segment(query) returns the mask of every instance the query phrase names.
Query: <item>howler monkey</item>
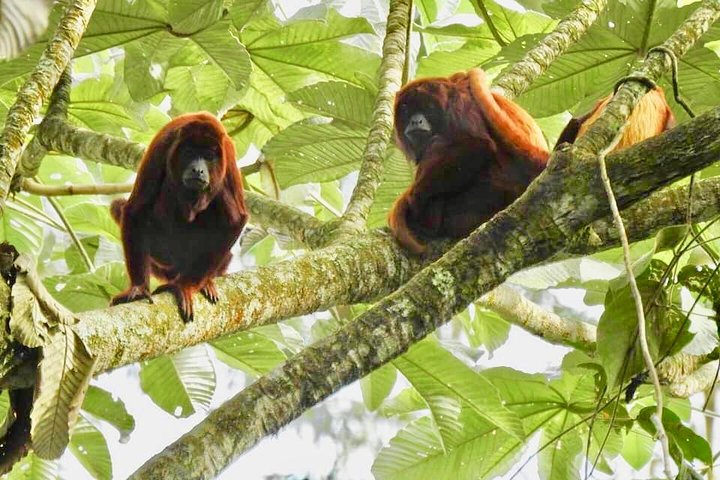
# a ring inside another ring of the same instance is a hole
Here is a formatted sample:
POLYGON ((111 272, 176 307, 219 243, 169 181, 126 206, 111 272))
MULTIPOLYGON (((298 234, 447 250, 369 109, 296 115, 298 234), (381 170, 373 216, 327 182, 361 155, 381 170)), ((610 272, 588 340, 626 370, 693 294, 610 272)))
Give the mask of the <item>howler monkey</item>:
POLYGON ((395 140, 408 159, 417 165, 413 183, 395 202, 389 215, 389 226, 398 242, 415 254, 423 253, 426 247, 420 236, 426 239, 439 237, 460 238, 466 236, 481 224, 506 207, 522 194, 528 185, 545 167, 549 154, 547 144, 542 132, 531 116, 515 103, 490 90, 482 70, 474 69, 447 77, 424 78, 410 82, 399 91, 395 100, 395 140))
MULTIPOLYGON (((644 95, 634 109, 629 117, 621 138, 619 142, 612 151, 619 150, 659 134, 675 125, 675 119, 666 101, 662 88, 655 87, 644 95)), ((610 94, 597 102, 594 108, 588 113, 580 117, 571 119, 556 142, 555 149, 563 142, 574 143, 576 139, 585 134, 588 129, 597 119, 614 95, 610 94)))
POLYGON ((112 305, 129 302, 142 298, 150 299, 149 273, 166 283, 154 291, 169 291, 175 296, 184 322, 193 320, 192 294, 200 290, 213 304, 219 299, 213 278, 224 273, 231 259, 231 248, 239 236, 248 218, 244 197, 241 174, 236 164, 234 144, 221 123, 211 113, 199 112, 179 116, 163 127, 152 140, 141 160, 133 190, 127 200, 112 201, 111 214, 120 226, 127 270, 130 280, 130 288, 112 298, 112 305))

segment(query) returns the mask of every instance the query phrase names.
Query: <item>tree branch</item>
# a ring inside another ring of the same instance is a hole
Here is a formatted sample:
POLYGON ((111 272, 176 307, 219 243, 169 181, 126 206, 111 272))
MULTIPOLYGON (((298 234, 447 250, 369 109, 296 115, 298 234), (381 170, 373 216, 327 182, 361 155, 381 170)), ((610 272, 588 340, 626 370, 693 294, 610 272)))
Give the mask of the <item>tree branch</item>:
MULTIPOLYGON (((630 241, 644 240, 651 237, 667 226, 685 224, 689 199, 689 186, 657 191, 647 198, 622 211, 622 215, 626 222, 626 230, 630 241), (646 213, 653 212, 652 216, 646 213)), ((620 242, 618 234, 610 217, 592 222, 591 229, 595 237, 595 241, 591 241, 582 233, 573 238, 557 258, 569 256, 583 255, 618 246, 620 242)), ((709 221, 720 213, 720 178, 710 178, 696 183, 693 189, 692 217, 695 222, 709 221)))
MULTIPOLYGON (((554 154, 548 167, 518 200, 453 247, 441 258, 416 275, 406 284, 339 331, 308 347, 269 374, 261 378, 213 412, 201 423, 140 468, 132 478, 200 478, 214 475, 266 435, 274 432, 338 389, 394 359, 480 296, 498 286, 512 273, 546 259, 564 247, 568 240, 589 222, 609 215, 609 209, 597 171, 594 158, 574 149, 564 148, 554 154), (577 155, 568 155, 572 149, 577 155)), ((620 180, 614 185, 618 205, 625 207, 645 197, 655 190, 715 162, 720 152, 720 108, 716 108, 669 132, 608 157, 608 171, 620 180)))
POLYGON ((498 313, 506 320, 551 343, 573 346, 585 351, 594 351, 596 339, 596 330, 595 326, 583 322, 566 320, 528 300, 509 286, 503 284, 479 298, 478 303, 498 313))
POLYGON ((96 4, 96 0, 74 0, 66 9, 52 38, 43 52, 34 71, 18 92, 16 102, 9 110, 5 120, 5 126, 0 137, 0 211, 4 205, 23 147, 27 135, 44 102, 58 81, 62 73, 68 65, 85 30, 96 4))
POLYGON ((371 125, 358 176, 358 180, 346 210, 340 222, 340 228, 347 226, 356 231, 365 227, 366 220, 382 178, 383 166, 388 143, 392 133, 394 96, 400 87, 405 58, 406 40, 406 30, 410 17, 410 0, 391 0, 389 10, 383 47, 383 55, 380 67, 378 91, 375 101, 371 125))
POLYGON ((590 0, 585 2, 581 2, 579 7, 571 14, 561 21, 556 28, 534 47, 525 54, 522 59, 500 74, 493 83, 493 87, 509 98, 514 98, 524 91, 527 87, 549 67, 551 63, 578 40, 596 20, 607 4, 607 0, 590 0))
MULTIPOLYGON (((67 108, 70 102, 70 95, 72 83, 72 77, 70 64, 62 73, 50 97, 48 108, 45 117, 38 128, 41 129, 43 124, 52 118, 66 119, 67 115, 67 108)), ((36 176, 39 170, 42 160, 47 153, 47 149, 42 145, 39 138, 35 135, 21 157, 15 175, 14 183, 18 182, 24 177, 32 177, 36 176)))

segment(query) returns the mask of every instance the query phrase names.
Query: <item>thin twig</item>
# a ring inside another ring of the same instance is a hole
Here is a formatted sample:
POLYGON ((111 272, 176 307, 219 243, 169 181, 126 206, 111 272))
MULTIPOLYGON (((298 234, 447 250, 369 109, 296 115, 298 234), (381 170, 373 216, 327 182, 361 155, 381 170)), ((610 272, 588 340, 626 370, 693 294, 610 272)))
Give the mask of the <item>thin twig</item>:
POLYGON ((24 179, 22 186, 23 191, 36 195, 45 197, 79 195, 111 195, 131 192, 133 185, 132 183, 115 183, 90 185, 46 185, 30 179, 24 179))
POLYGON ((630 289, 635 303, 636 312, 638 323, 638 338, 646 367, 648 371, 653 385, 656 404, 656 413, 650 417, 656 428, 658 439, 662 446, 665 474, 668 480, 672 479, 669 445, 667 434, 662 423, 663 407, 662 391, 657 371, 648 345, 645 315, 643 301, 632 270, 632 262, 628 238, 607 171, 605 157, 619 142, 622 137, 622 127, 615 138, 598 156, 598 161, 601 177, 609 202, 616 227, 621 241, 623 252, 623 257, 630 289))
POLYGON ((48 200, 63 224, 67 232, 70 236, 88 270, 92 272, 95 268, 93 262, 85 249, 76 233, 68 221, 62 209, 62 207, 57 200, 52 197, 48 197, 48 200))

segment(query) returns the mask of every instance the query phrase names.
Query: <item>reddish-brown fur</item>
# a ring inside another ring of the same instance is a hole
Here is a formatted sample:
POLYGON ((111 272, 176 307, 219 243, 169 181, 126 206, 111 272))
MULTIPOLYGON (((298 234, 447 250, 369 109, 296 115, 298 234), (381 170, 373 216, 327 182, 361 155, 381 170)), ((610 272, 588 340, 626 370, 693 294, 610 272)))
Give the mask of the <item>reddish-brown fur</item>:
POLYGON ((410 160, 417 164, 414 182, 395 202, 389 215, 389 225, 397 241, 413 253, 422 254, 427 246, 418 237, 435 238, 439 237, 462 238, 515 200, 544 168, 549 155, 546 141, 540 129, 531 116, 515 103, 490 90, 482 70, 473 69, 468 72, 460 72, 448 77, 425 78, 410 82, 397 93, 395 104, 395 130, 396 142, 410 160), (442 126, 433 125, 433 135, 426 148, 418 157, 404 134, 411 113, 428 113, 442 126))
POLYGON ((237 167, 233 142, 220 122, 212 114, 201 112, 178 116, 161 129, 152 140, 141 161, 133 189, 128 200, 115 200, 111 206, 111 214, 121 228, 126 265, 131 284, 129 288, 112 299, 112 305, 149 297, 149 274, 153 275, 166 283, 155 291, 171 291, 177 300, 183 320, 188 321, 193 319, 192 294, 200 290, 213 304, 219 299, 213 278, 224 273, 231 259, 230 251, 248 219, 244 198, 241 173, 237 167), (183 176, 193 159, 181 156, 181 152, 203 152, 203 158, 213 158, 206 164, 209 184, 201 190, 192 190, 184 184, 183 176))
MULTIPOLYGON (((659 134, 675 125, 675 119, 666 101, 662 88, 656 87, 644 95, 629 117, 621 138, 612 151, 616 151, 627 147, 659 134)), ((587 114, 571 120, 560 135, 555 148, 565 142, 574 143, 576 139, 585 134, 588 129, 598 118, 614 95, 610 94, 597 102, 594 108, 587 114)))

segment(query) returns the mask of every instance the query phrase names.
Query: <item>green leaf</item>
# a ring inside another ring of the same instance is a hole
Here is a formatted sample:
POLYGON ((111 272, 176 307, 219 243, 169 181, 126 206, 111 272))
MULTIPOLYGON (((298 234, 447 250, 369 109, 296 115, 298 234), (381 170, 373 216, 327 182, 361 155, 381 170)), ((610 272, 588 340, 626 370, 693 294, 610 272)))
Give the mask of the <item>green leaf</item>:
POLYGON ((110 215, 108 205, 100 205, 92 203, 81 203, 68 207, 65 211, 66 217, 71 226, 77 233, 98 234, 116 242, 120 240, 120 229, 110 215))
POLYGON ((164 31, 159 31, 130 43, 125 46, 125 56, 123 64, 123 74, 129 93, 134 100, 139 102, 147 100, 158 94, 163 92, 168 68, 170 68, 170 59, 187 44, 187 40, 170 36, 164 31))
POLYGON ((69 446, 70 450, 77 459, 83 466, 95 479, 106 480, 112 479, 112 464, 110 455, 106 440, 100 431, 93 426, 90 422, 82 416, 73 430, 69 446))
POLYGON ((493 40, 470 40, 459 48, 452 51, 436 51, 418 61, 418 66, 416 74, 416 78, 431 76, 446 76, 461 70, 466 70, 480 66, 492 58, 499 52, 499 48, 493 40))
POLYGON ((358 167, 367 138, 367 129, 352 127, 339 122, 316 124, 301 122, 293 125, 281 132, 265 145, 264 154, 275 163, 278 182, 284 188, 297 184, 311 182, 324 182, 338 179, 358 167))
POLYGON ((476 418, 472 425, 470 420, 460 419, 463 426, 470 428, 472 433, 465 436, 465 441, 445 454, 434 424, 429 417, 422 417, 401 430, 378 455, 372 467, 372 472, 377 480, 453 480, 461 478, 487 478, 496 471, 495 467, 517 446, 517 441, 502 431, 498 431, 485 423, 485 431, 479 428, 484 423, 476 418))
MULTIPOLYGON (((21 253, 26 253, 32 255, 36 255, 40 253, 43 245, 43 226, 37 219, 37 214, 28 208, 8 198, 7 207, 0 219, 0 242, 6 241, 13 245, 21 253)), ((35 206, 42 207, 39 198, 31 198, 23 198, 35 206)))
MULTIPOLYGON (((666 432, 670 446, 670 451, 671 455, 677 464, 681 464, 683 459, 692 462, 695 458, 707 465, 712 464, 712 452, 708 440, 698 435, 690 428, 684 425, 676 414, 670 410, 665 408, 662 415, 662 422, 666 432)), ((655 414, 656 410, 655 405, 642 409, 638 415, 637 419, 642 428, 654 437, 656 433, 656 429, 651 420, 651 416, 655 414)))
MULTIPOLYGON (((89 78, 73 86, 71 93, 71 102, 68 107, 68 117, 72 123, 91 130, 123 137, 125 130, 130 128, 137 130, 141 128, 125 107, 131 103, 130 97, 127 90, 119 88, 115 78, 110 75, 100 75, 99 77, 89 78)), ((87 167, 83 167, 80 172, 87 171, 87 167)))
POLYGON ((43 278, 43 283, 56 299, 73 312, 79 312, 107 307, 111 297, 125 288, 128 282, 124 264, 120 262, 113 262, 104 264, 96 268, 94 272, 68 275, 61 275, 43 278))
POLYGON ((272 6, 271 2, 267 2, 267 0, 246 0, 242 1, 235 1, 229 12, 230 16, 235 26, 238 30, 242 30, 248 22, 257 17, 264 17, 263 14, 267 14, 272 6))
POLYGON ((43 459, 57 459, 66 448, 69 438, 69 430, 73 427, 94 369, 95 361, 78 335, 70 328, 62 326, 42 349, 42 358, 39 365, 35 397, 31 414, 31 438, 34 452, 43 459))
POLYGON ((377 228, 387 225, 387 218, 392 205, 397 198, 410 184, 414 175, 412 168, 401 152, 394 146, 390 145, 384 161, 383 179, 381 184, 376 193, 373 205, 368 218, 368 228, 377 228))
POLYGON ((257 377, 268 372, 284 361, 286 357, 273 340, 269 338, 260 331, 254 329, 227 336, 210 342, 216 354, 218 359, 232 367, 239 369, 252 376, 257 377))
POLYGON ((191 38, 226 75, 235 90, 242 91, 248 84, 252 67, 249 54, 245 48, 240 42, 229 20, 218 23, 195 34, 191 38))
POLYGON ((58 462, 54 460, 44 460, 31 452, 14 465, 12 469, 6 477, 7 480, 58 480, 58 462))
POLYGON ((540 478, 544 480, 564 480, 574 478, 582 478, 579 469, 579 456, 584 448, 584 442, 576 429, 566 430, 578 422, 579 418, 567 412, 555 417, 545 425, 540 441, 540 446, 549 445, 540 452, 538 460, 540 478))
MULTIPOLYGON (((677 8, 676 3, 669 0, 663 0, 656 2, 611 2, 586 34, 579 41, 551 65, 542 77, 536 81, 520 97, 520 102, 532 115, 541 117, 557 113, 577 105, 576 111, 585 112, 599 99, 611 92, 615 83, 630 72, 644 57, 645 53, 651 46, 661 44, 698 5, 677 8)), ((685 65, 683 60, 680 67, 681 83, 685 75, 691 75, 695 65, 685 65)))
POLYGON ((369 51, 338 41, 360 34, 375 34, 372 27, 364 18, 347 18, 328 8, 325 18, 300 20, 281 25, 265 17, 246 25, 242 32, 242 39, 257 67, 268 75, 282 91, 291 92, 312 83, 325 80, 343 80, 361 86, 360 75, 374 76, 379 65, 379 57, 369 51))
POLYGON ((223 6, 223 0, 170 0, 168 7, 168 16, 173 32, 183 34, 190 34, 206 28, 210 26, 221 18, 223 6))
POLYGON ((158 358, 143 362, 140 372, 141 387, 159 407, 178 418, 185 418, 195 413, 197 408, 205 411, 209 408, 215 388, 215 372, 211 359, 205 346, 198 346, 185 349, 175 354, 158 358))
MULTIPOLYGON (((191 57, 183 59, 181 63, 192 63, 188 65, 181 65, 170 68, 167 72, 165 83, 165 89, 169 91, 173 100, 173 111, 178 112, 188 112, 204 110, 217 114, 236 104, 243 95, 231 86, 227 72, 213 63, 206 62, 201 50, 197 45, 189 45, 176 55, 181 55, 191 57), (195 55, 200 55, 201 61, 195 55)), ((173 63, 179 62, 174 59, 173 63)))
MULTIPOLYGON (((597 351, 607 374, 608 386, 615 388, 645 369, 643 357, 637 339, 637 328, 638 324, 635 306, 629 287, 625 287, 618 291, 609 291, 606 300, 605 309, 599 321, 597 332, 597 351)), ((646 317, 648 345, 653 358, 657 358, 663 334, 672 336, 665 325, 666 312, 662 307, 655 307, 646 317)), ((654 296, 659 286, 657 282, 639 279, 638 284, 643 300, 644 305, 654 296)), ((662 305, 664 301, 657 299, 658 305, 662 305)))
MULTIPOLYGON (((63 257, 70 273, 73 274, 83 273, 88 271, 88 267, 82 257, 77 246, 73 243, 67 247, 63 253, 63 257)), ((83 246, 91 261, 96 262, 96 254, 100 246, 101 238, 98 234, 94 236, 86 237, 80 239, 81 246, 83 246)), ((116 244, 112 245, 116 248, 116 244)))
POLYGON ((397 376, 397 371, 395 367, 391 365, 385 365, 361 379, 360 384, 364 402, 369 411, 376 411, 391 392, 395 383, 397 376))
POLYGON ((524 438, 524 429, 518 417, 504 406, 497 391, 487 379, 473 371, 450 353, 434 342, 426 340, 415 345, 405 354, 397 359, 393 363, 427 401, 431 411, 435 410, 435 418, 442 433, 445 428, 450 433, 458 428, 457 415, 450 414, 443 419, 443 415, 450 413, 448 409, 455 410, 454 406, 448 406, 447 399, 457 399, 486 421, 498 427, 519 439, 524 438))
POLYGON ((96 386, 91 385, 86 393, 82 408, 84 412, 91 414, 95 417, 105 421, 117 429, 120 435, 120 442, 124 444, 135 427, 135 420, 128 412, 123 401, 118 398, 114 398, 113 394, 96 386))
POLYGON ((295 103, 299 108, 318 115, 340 120, 354 127, 365 128, 369 126, 374 105, 374 95, 365 89, 345 82, 331 81, 333 82, 322 82, 307 86, 292 93, 288 96, 288 100, 295 103))
MULTIPOLYGON (((542 33, 546 33, 553 30, 557 22, 547 16, 530 11, 526 12, 520 12, 505 7, 500 4, 493 1, 487 1, 482 3, 487 9, 492 18, 493 23, 500 36, 508 43, 519 38, 529 34, 542 33)), ((482 13, 477 10, 478 2, 473 2, 476 11, 480 17, 482 13)))
POLYGON ((482 345, 486 347, 489 352, 493 352, 508 340, 511 325, 495 312, 476 306, 475 313, 471 316, 468 310, 458 316, 460 322, 464 330, 470 341, 471 346, 476 348, 482 345))

